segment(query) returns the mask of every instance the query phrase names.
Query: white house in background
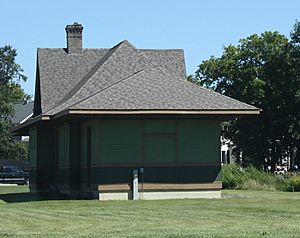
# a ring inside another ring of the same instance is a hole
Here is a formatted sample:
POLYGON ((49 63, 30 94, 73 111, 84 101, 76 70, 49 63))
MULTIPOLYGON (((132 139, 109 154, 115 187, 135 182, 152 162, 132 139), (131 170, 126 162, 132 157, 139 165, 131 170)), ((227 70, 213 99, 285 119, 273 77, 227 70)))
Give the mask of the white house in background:
POLYGON ((227 139, 222 136, 220 137, 221 147, 221 163, 224 164, 229 164, 234 163, 234 160, 232 156, 232 152, 233 142, 229 139, 227 139))
MULTIPOLYGON (((229 139, 227 139, 222 136, 220 137, 221 147, 221 164, 232 164, 236 162, 236 158, 232 153, 234 146, 233 142, 229 139)), ((287 153, 287 155, 285 157, 281 158, 281 160, 277 162, 274 173, 275 172, 277 174, 284 174, 291 170, 291 160, 287 153)), ((267 168, 270 172, 271 170, 271 166, 268 166, 267 168)), ((266 164, 270 158, 266 158, 265 160, 266 164)), ((242 155, 243 154, 239 155, 242 156, 242 155)))

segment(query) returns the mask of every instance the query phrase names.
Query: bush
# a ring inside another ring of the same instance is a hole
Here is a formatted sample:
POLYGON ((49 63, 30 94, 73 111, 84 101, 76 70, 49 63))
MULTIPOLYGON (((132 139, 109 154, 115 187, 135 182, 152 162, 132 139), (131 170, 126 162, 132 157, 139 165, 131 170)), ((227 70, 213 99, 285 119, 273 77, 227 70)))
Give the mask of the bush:
POLYGON ((222 176, 223 188, 230 189, 234 189, 238 188, 239 185, 243 183, 243 173, 241 169, 238 165, 232 164, 228 165, 224 165, 222 168, 222 176))
POLYGON ((294 191, 292 192, 298 191, 299 193, 300 189, 300 176, 299 174, 297 175, 294 174, 290 176, 287 180, 287 182, 284 188, 282 189, 285 191, 294 191))
POLYGON ((281 191, 293 191, 291 190, 290 189, 290 179, 291 175, 289 174, 285 174, 283 175, 277 175, 276 178, 276 190, 281 191))
POLYGON ((290 186, 288 181, 284 176, 278 177, 268 172, 265 172, 256 168, 252 166, 243 169, 237 165, 231 164, 229 165, 224 165, 222 168, 222 174, 223 188, 230 189, 256 190, 267 190, 271 191, 280 190, 285 190, 290 186))
POLYGON ((244 190, 258 190, 271 191, 275 191, 276 189, 275 185, 271 184, 265 184, 253 179, 248 179, 244 181, 238 188, 244 190))

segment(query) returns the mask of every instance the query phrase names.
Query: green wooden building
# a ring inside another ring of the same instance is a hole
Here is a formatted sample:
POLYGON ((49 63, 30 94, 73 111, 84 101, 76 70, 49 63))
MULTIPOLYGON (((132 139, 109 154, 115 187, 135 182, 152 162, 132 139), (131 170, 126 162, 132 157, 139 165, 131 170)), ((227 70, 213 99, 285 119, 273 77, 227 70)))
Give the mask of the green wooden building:
POLYGON ((45 191, 103 199, 131 199, 135 191, 143 199, 213 197, 219 197, 222 184, 220 176, 220 122, 232 118, 242 115, 258 114, 260 109, 195 85, 186 81, 186 75, 183 51, 176 49, 159 50, 147 49, 138 49, 125 40, 111 48, 90 49, 82 48, 82 35, 83 27, 77 23, 66 26, 67 38, 67 48, 39 48, 37 52, 37 61, 34 112, 33 118, 15 128, 16 133, 30 135, 30 191, 35 192, 45 191))

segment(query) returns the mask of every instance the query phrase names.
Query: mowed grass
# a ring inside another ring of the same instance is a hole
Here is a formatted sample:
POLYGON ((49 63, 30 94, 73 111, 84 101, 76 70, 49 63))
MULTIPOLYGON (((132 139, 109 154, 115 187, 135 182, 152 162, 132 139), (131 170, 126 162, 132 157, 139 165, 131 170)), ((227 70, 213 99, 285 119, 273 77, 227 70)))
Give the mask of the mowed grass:
POLYGON ((253 191, 222 191, 223 199, 199 199, 148 201, 112 201, 78 200, 46 200, 30 195, 26 186, 0 187, 0 237, 273 237, 300 237, 300 193, 253 191))

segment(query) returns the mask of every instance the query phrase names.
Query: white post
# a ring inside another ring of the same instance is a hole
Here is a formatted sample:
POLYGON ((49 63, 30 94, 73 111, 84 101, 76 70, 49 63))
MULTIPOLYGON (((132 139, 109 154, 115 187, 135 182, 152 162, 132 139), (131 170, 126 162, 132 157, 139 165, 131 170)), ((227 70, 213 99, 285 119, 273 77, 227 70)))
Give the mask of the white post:
POLYGON ((133 194, 133 200, 139 200, 138 184, 138 170, 133 170, 133 192, 132 190, 133 194))

